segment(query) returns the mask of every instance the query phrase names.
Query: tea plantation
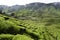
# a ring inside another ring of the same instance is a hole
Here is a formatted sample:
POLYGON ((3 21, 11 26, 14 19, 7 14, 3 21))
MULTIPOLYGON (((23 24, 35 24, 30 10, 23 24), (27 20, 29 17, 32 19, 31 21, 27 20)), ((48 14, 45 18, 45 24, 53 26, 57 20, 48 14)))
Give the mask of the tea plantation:
POLYGON ((57 18, 51 19, 53 18, 49 19, 45 19, 37 22, 32 20, 21 20, 11 17, 10 17, 0 14, 0 40, 60 40, 60 20, 59 22, 60 19, 58 18, 57 18))

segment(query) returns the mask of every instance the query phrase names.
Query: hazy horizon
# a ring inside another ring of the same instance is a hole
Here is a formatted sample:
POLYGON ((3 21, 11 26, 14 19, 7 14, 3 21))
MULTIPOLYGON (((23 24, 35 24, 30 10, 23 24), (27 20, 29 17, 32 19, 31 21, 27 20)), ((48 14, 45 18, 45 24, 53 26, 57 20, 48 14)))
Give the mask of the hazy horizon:
POLYGON ((0 0, 0 5, 5 5, 9 6, 18 5, 23 5, 36 2, 47 3, 59 2, 60 2, 60 0, 0 0))

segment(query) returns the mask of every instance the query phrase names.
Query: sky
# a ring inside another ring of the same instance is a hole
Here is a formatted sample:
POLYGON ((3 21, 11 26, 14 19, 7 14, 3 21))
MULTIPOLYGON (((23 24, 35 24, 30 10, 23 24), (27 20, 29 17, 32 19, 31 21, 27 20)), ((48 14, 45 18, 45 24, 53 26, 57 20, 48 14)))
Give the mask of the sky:
POLYGON ((15 5, 23 5, 31 3, 36 2, 48 3, 56 2, 60 2, 60 0, 0 0, 0 5, 6 5, 10 6, 15 5))

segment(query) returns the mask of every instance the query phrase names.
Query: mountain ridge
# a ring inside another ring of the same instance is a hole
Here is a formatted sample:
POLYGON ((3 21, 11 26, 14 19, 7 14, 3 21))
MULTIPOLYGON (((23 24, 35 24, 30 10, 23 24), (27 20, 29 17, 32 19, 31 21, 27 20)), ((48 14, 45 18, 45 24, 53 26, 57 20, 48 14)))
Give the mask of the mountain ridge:
POLYGON ((2 8, 2 10, 0 5, 0 10, 1 10, 7 14, 9 13, 10 15, 10 12, 12 16, 14 13, 14 17, 19 17, 17 18, 23 17, 21 18, 27 19, 31 18, 36 19, 33 17, 38 17, 36 18, 40 17, 42 18, 46 17, 44 18, 48 17, 52 18, 51 17, 53 18, 56 17, 60 17, 60 13, 59 15, 60 11, 60 2, 56 2, 47 4, 43 3, 36 2, 32 3, 24 5, 20 5, 8 6, 10 7, 5 6, 5 9, 3 4, 2 8), (13 13, 13 14, 12 15, 12 13, 13 13))
POLYGON ((18 6, 16 7, 20 6, 24 6, 25 7, 29 5, 56 5, 54 6, 59 5, 60 7, 60 2, 56 2, 45 4, 47 3, 36 2, 32 2, 34 3, 30 3, 25 5, 16 5, 10 6, 4 5, 0 5, 0 7, 11 7, 9 8, 13 7, 18 6))

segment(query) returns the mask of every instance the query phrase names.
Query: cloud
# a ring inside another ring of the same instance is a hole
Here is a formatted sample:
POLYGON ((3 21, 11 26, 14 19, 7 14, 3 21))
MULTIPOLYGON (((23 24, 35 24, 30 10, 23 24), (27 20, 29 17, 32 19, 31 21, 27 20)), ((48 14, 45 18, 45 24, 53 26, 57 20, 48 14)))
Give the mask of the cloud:
POLYGON ((60 2, 60 0, 0 0, 0 5, 8 5, 9 6, 17 4, 19 5, 23 5, 34 2, 41 2, 45 3, 56 2, 60 2))

